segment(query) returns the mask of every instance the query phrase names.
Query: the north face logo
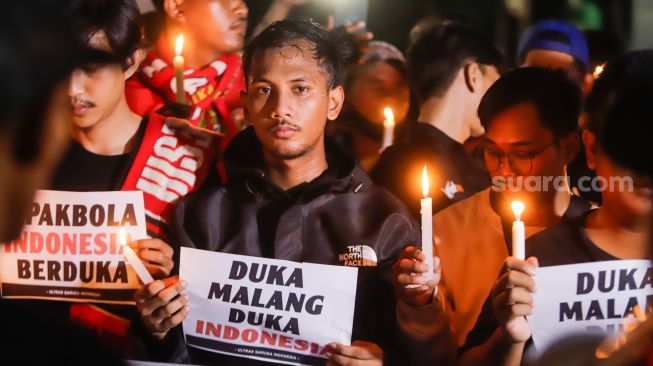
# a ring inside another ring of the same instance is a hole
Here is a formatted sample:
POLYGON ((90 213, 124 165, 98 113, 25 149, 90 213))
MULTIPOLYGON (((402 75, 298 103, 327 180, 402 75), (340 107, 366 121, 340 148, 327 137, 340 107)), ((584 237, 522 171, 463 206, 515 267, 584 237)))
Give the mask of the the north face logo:
POLYGON ((453 199, 456 194, 460 192, 460 193, 464 192, 464 189, 462 185, 454 183, 453 181, 447 181, 445 185, 442 189, 442 191, 449 199, 453 199))
POLYGON ((372 267, 377 266, 378 262, 376 254, 374 250, 370 247, 366 245, 355 245, 351 246, 347 246, 347 252, 338 255, 338 260, 342 265, 350 267, 363 267, 368 266, 372 267))

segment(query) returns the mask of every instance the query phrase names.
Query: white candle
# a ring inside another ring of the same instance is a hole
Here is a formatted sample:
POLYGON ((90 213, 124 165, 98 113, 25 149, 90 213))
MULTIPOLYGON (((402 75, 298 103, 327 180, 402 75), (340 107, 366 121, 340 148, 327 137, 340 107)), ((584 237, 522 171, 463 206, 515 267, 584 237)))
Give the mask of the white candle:
POLYGON ((433 276, 433 244, 432 211, 432 199, 428 196, 429 186, 428 177, 426 169, 426 166, 424 166, 422 178, 423 198, 421 201, 421 211, 422 247, 422 251, 425 257, 425 262, 429 268, 428 276, 433 276))
POLYGON ((184 77, 183 75, 185 58, 181 54, 182 52, 184 39, 183 34, 179 34, 176 41, 175 53, 176 55, 173 60, 176 82, 176 102, 179 103, 185 104, 186 100, 184 84, 184 77))
POLYGON ((120 244, 122 245, 124 254, 127 260, 136 272, 142 283, 146 285, 154 280, 150 273, 147 270, 140 259, 136 254, 127 244, 126 234, 124 228, 121 228, 119 234, 120 244))
POLYGON ((383 123, 384 127, 383 139, 382 143, 381 152, 393 144, 394 138, 394 133, 395 123, 394 116, 393 112, 391 108, 387 107, 384 110, 385 119, 383 123))
POLYGON ((515 216, 515 220, 512 227, 512 256, 521 260, 525 260, 525 226, 523 221, 521 221, 521 216, 525 208, 524 204, 519 201, 514 201, 511 203, 511 207, 515 216))

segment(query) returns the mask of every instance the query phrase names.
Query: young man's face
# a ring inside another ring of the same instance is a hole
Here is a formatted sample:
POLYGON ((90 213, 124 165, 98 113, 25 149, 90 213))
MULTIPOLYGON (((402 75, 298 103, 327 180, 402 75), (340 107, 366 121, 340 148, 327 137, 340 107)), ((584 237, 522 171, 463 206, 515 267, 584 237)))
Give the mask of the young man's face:
MULTIPOLYGON (((11 134, 0 134, 0 203, 0 243, 12 240, 18 236, 29 213, 36 189, 42 189, 48 186, 51 175, 61 158, 70 138, 70 124, 67 118, 67 106, 66 83, 61 83, 53 92, 47 106, 41 135, 34 134, 33 138, 39 140, 40 151, 35 160, 28 163, 17 161, 13 150, 15 141, 11 138, 11 134)), ((22 121, 22 123, 29 123, 34 121, 22 121)))
POLYGON ((317 147, 324 143, 324 132, 326 121, 335 119, 340 111, 344 98, 344 93, 342 87, 329 88, 327 75, 313 55, 311 43, 300 40, 287 47, 260 50, 254 55, 247 81, 247 92, 242 95, 242 103, 245 107, 246 116, 253 126, 266 154, 276 159, 289 160, 301 157, 313 151, 317 147))
MULTIPOLYGON (((578 141, 574 145, 573 134, 557 142, 552 132, 541 123, 535 105, 529 102, 524 102, 511 107, 496 115, 487 128, 483 143, 485 164, 494 182, 498 180, 508 182, 507 187, 511 187, 511 181, 515 182, 530 180, 534 181, 534 177, 560 177, 564 175, 564 167, 576 155, 578 148, 578 141), (505 154, 512 154, 508 159, 505 154)), ((540 188, 524 189, 526 185, 516 192, 505 190, 502 194, 507 200, 518 199, 541 201, 543 197, 552 195, 555 188, 553 182, 545 182, 542 178, 540 188)), ((515 183, 512 187, 521 188, 515 183)))
POLYGON ((597 181, 595 185, 601 192, 603 206, 608 208, 614 213, 623 218, 624 222, 633 222, 648 217, 652 211, 652 191, 653 185, 650 179, 640 176, 616 163, 608 157, 596 143, 596 136, 590 131, 585 131, 583 137, 586 146, 587 159, 589 168, 596 171, 597 181))
POLYGON ((603 153, 599 151, 596 155, 596 173, 598 177, 605 177, 607 186, 603 187, 602 198, 603 205, 608 205, 611 210, 624 218, 626 222, 638 221, 649 216, 651 212, 651 191, 652 187, 651 180, 637 175, 631 171, 622 167, 611 160, 603 153), (620 178, 631 179, 633 184, 631 190, 626 183, 622 184, 618 182, 622 179, 620 178))
MULTIPOLYGON (((112 114, 115 110, 120 101, 124 99, 125 80, 130 77, 136 69, 136 64, 125 70, 119 64, 108 64, 106 65, 90 65, 84 68, 75 70, 70 78, 69 89, 71 113, 74 126, 81 129, 92 127, 112 114)), ((111 52, 110 46, 103 30, 93 34, 89 39, 89 45, 94 48, 111 52)))
MULTIPOLYGON (((248 10, 246 4, 241 0, 185 0, 183 9, 185 20, 184 27, 185 31, 190 33, 192 39, 198 42, 197 47, 210 47, 216 52, 235 52, 241 50, 244 44, 244 39, 247 26, 247 18, 248 10)), ((188 45, 189 48, 195 45, 188 45)))
POLYGON ((393 110, 394 116, 396 121, 403 121, 406 117, 408 113, 410 101, 410 93, 408 80, 395 67, 388 63, 383 61, 379 61, 371 65, 366 65, 364 70, 358 75, 347 92, 348 104, 369 121, 381 124, 385 120, 384 112, 384 108, 389 107, 393 110))

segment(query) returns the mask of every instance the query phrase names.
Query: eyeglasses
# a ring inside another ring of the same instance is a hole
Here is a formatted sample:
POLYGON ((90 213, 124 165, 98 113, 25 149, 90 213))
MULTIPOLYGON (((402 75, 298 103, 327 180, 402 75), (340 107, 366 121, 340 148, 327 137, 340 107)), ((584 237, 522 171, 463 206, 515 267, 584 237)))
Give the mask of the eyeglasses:
POLYGON ((557 144, 557 140, 543 147, 539 150, 534 152, 521 152, 503 153, 490 148, 482 148, 482 154, 484 163, 489 172, 494 172, 499 170, 503 163, 505 157, 507 157, 510 168, 519 175, 529 175, 533 167, 533 159, 542 153, 551 146, 557 144))

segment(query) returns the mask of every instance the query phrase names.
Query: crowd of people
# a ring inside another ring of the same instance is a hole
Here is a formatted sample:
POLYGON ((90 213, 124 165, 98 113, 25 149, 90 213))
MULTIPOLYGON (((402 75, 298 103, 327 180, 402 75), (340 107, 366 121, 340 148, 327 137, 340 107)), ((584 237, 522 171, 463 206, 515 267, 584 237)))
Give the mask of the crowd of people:
MULTIPOLYGON (((0 299, 0 347, 7 364, 119 364, 126 359, 217 365, 267 364, 260 360, 236 357, 187 346, 181 325, 191 309, 179 268, 181 246, 233 254, 341 266, 338 256, 354 243, 366 245, 372 253, 358 268, 351 344, 325 344, 328 365, 518 365, 528 361, 533 326, 525 319, 535 309, 536 273, 539 267, 617 260, 651 258, 651 132, 647 103, 653 100, 653 50, 630 51, 607 61, 600 76, 594 75, 584 34, 572 24, 557 19, 534 23, 520 38, 516 66, 484 35, 462 21, 425 19, 415 24, 405 53, 388 43, 372 39, 361 24, 335 28, 306 20, 284 19, 292 1, 277 0, 251 37, 246 37, 248 10, 243 0, 154 0, 156 13, 144 18, 134 0, 9 1, 0 21, 0 142, 0 244, 18 238, 37 189, 80 192, 143 190, 148 238, 129 243, 156 280, 135 291, 135 306, 37 300, 0 299), (420 245, 421 176, 427 170, 433 207, 433 270, 420 245), (527 258, 513 257, 510 202, 516 199, 529 203, 524 216, 527 258), (178 97, 174 60, 176 35, 184 34, 183 103, 178 97), (185 166, 161 153, 161 141, 173 139, 196 164, 185 166), (631 190, 595 187, 594 182, 617 176, 632 179, 631 190), (383 147, 385 107, 394 111, 393 145, 383 147)), ((653 359, 651 319, 643 321, 621 348, 600 363, 618 365, 645 364, 653 359)), ((556 363, 595 364, 593 345, 564 350, 556 363), (565 351, 583 354, 582 362, 563 355, 565 351)), ((581 342, 577 335, 565 342, 581 342)))

